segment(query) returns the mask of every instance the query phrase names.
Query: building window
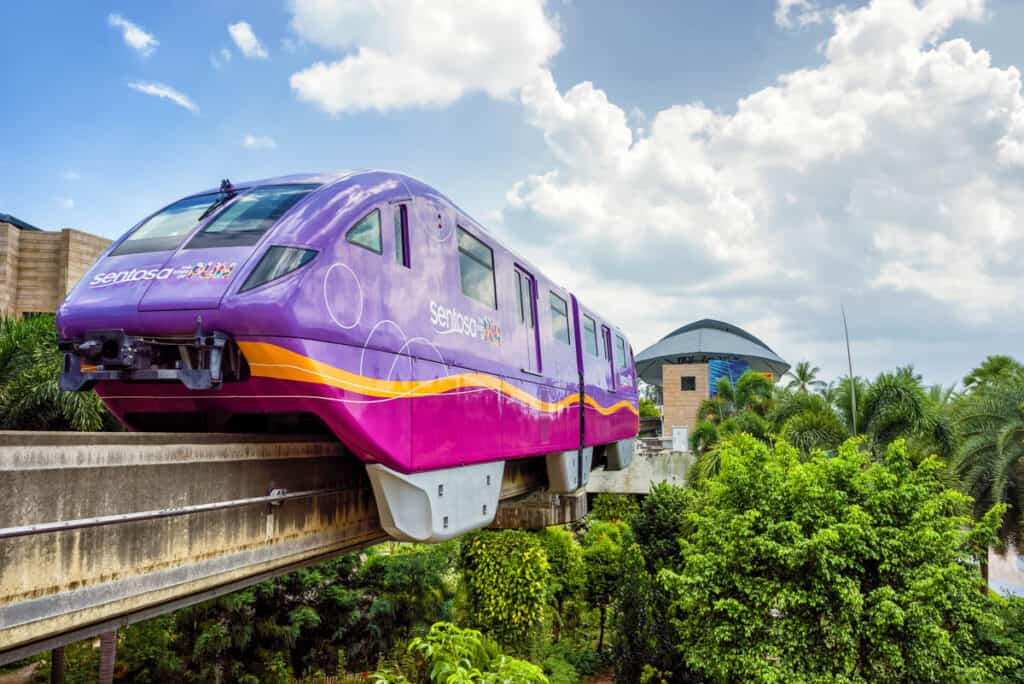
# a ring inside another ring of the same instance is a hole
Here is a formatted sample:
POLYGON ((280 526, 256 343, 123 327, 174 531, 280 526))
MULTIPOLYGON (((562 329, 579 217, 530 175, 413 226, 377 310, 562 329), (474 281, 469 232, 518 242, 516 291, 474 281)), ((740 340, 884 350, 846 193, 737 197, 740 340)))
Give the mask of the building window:
POLYGON ((394 227, 395 249, 396 261, 408 269, 411 265, 409 254, 409 239, 407 206, 403 203, 394 207, 394 227))
POLYGON ((568 309, 566 301, 552 291, 550 294, 550 301, 552 324, 552 333, 554 338, 567 344, 571 344, 571 339, 569 329, 568 309))
POLYGON ((594 319, 584 314, 583 319, 583 334, 585 350, 591 355, 596 357, 599 355, 598 348, 596 326, 594 319))
POLYGON ((696 391, 696 380, 695 376, 681 376, 681 390, 689 392, 696 391))
POLYGON ((375 209, 363 218, 346 233, 346 240, 350 243, 379 254, 382 254, 382 239, 380 214, 379 210, 375 209))
POLYGON ((461 284, 464 294, 492 308, 496 308, 496 294, 494 272, 493 252, 488 246, 459 226, 458 231, 458 242, 461 284))

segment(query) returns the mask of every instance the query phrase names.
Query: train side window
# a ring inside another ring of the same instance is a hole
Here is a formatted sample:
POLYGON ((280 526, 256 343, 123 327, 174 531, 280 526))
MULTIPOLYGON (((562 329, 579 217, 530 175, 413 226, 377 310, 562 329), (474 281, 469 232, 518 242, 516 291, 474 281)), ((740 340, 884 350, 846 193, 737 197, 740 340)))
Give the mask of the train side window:
POLYGON ((382 237, 380 213, 379 209, 374 209, 346 232, 346 238, 348 242, 382 255, 382 237))
POLYGON ((530 279, 526 276, 517 268, 515 271, 515 289, 517 310, 520 322, 525 325, 528 329, 533 329, 535 326, 533 306, 534 301, 530 279))
POLYGON ((459 226, 458 231, 458 242, 461 286, 464 294, 492 308, 496 308, 496 290, 494 272, 493 250, 459 226))
POLYGON ((620 336, 616 335, 615 340, 615 349, 616 363, 619 368, 625 368, 628 366, 625 341, 620 336))
POLYGON ((550 303, 552 322, 552 330, 554 338, 567 344, 571 344, 570 330, 569 326, 568 309, 566 301, 552 291, 550 294, 550 303))
POLYGON ((597 339, 596 322, 589 315, 583 315, 583 329, 584 345, 588 354, 597 357, 599 356, 597 339))
POLYGON ((395 205, 393 210, 394 220, 395 256, 398 263, 407 268, 411 267, 409 251, 409 234, 407 205, 403 204, 395 205))

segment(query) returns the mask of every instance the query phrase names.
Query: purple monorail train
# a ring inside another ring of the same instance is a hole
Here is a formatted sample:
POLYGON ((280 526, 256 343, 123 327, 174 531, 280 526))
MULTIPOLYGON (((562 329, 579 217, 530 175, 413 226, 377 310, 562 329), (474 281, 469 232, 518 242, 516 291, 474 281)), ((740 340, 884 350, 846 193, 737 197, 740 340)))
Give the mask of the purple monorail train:
POLYGON ((103 254, 61 305, 57 321, 65 363, 60 385, 69 391, 94 387, 110 409, 130 430, 305 430, 311 420, 330 429, 367 466, 385 528, 397 538, 436 541, 491 523, 497 507, 504 460, 545 454, 552 491, 571 491, 585 485, 593 461, 618 469, 628 463, 638 425, 637 388, 631 348, 622 332, 498 242, 446 197, 417 179, 395 173, 372 171, 331 175, 298 175, 222 187, 181 199, 143 220, 103 254))

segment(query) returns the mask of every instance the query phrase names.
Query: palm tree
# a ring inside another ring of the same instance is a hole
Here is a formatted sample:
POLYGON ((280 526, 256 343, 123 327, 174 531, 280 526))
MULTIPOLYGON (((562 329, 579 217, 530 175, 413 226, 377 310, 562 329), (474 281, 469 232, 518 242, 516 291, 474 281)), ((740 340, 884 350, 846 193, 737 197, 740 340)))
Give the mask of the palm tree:
POLYGON ((713 475, 717 470, 717 458, 710 454, 721 439, 740 433, 747 433, 760 439, 768 439, 772 427, 765 416, 771 411, 774 386, 769 377, 754 371, 746 371, 739 377, 734 385, 729 377, 721 377, 717 382, 714 396, 702 402, 698 410, 698 420, 690 437, 691 450, 697 454, 698 458, 694 465, 695 479, 713 475))
POLYGON ((817 390, 820 395, 830 406, 835 406, 838 398, 839 387, 835 381, 830 381, 826 384, 824 383, 817 390))
POLYGON ((925 451, 935 452, 944 457, 952 456, 955 446, 955 438, 951 422, 946 414, 930 401, 923 388, 920 375, 916 374, 911 365, 897 369, 894 373, 881 373, 871 385, 864 399, 862 414, 863 423, 862 432, 867 436, 869 445, 876 454, 882 454, 889 445, 898 438, 916 439, 925 447, 925 451))
POLYGON ((1002 355, 990 355, 977 367, 964 377, 963 384, 966 390, 973 390, 998 380, 1011 376, 1024 374, 1024 367, 1010 356, 1002 355))
POLYGON ((58 387, 58 379, 63 363, 63 355, 57 350, 54 317, 49 314, 23 320, 10 318, 0 319, 0 429, 69 429, 89 431, 99 430, 110 416, 95 392, 61 392, 58 387))
POLYGON ((1010 505, 1010 511, 1004 517, 1000 537, 1004 544, 1017 543, 1024 521, 1024 379, 1018 376, 995 382, 986 382, 984 387, 968 396, 958 403, 956 414, 956 425, 962 438, 954 460, 954 466, 961 479, 963 489, 974 498, 975 514, 980 517, 995 504, 1004 503, 1010 505))
POLYGON ((852 380, 849 376, 844 376, 837 381, 835 394, 834 405, 850 433, 855 435, 862 434, 865 423, 864 410, 866 396, 870 388, 870 384, 866 379, 854 376, 852 380), (855 395, 857 411, 856 421, 854 421, 852 395, 855 395))
POLYGON ((796 366, 785 374, 791 378, 786 387, 789 389, 804 393, 814 390, 818 390, 826 384, 817 378, 820 368, 817 366, 811 366, 810 362, 806 361, 801 361, 796 366))
POLYGON ((834 451, 850 434, 834 407, 821 395, 797 391, 778 398, 772 411, 768 417, 775 433, 806 454, 814 450, 834 451))
POLYGON ((958 397, 956 382, 946 388, 940 384, 935 384, 928 387, 927 394, 928 398, 934 405, 945 408, 951 406, 952 402, 958 397))

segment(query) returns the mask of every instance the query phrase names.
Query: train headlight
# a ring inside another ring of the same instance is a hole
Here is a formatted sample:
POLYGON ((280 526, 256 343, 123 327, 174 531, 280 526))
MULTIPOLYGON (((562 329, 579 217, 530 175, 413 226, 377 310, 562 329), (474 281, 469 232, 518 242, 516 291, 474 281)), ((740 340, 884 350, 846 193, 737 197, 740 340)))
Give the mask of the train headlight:
POLYGON ((244 292, 282 277, 299 269, 311 261, 318 252, 314 250, 291 247, 271 246, 240 288, 239 292, 244 292))

